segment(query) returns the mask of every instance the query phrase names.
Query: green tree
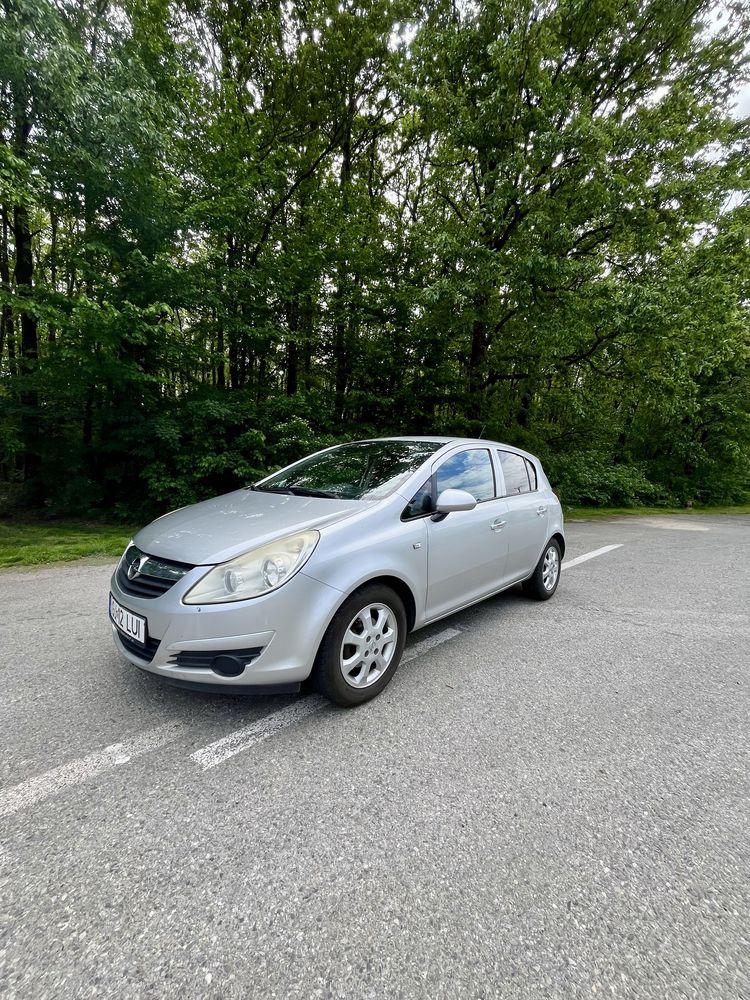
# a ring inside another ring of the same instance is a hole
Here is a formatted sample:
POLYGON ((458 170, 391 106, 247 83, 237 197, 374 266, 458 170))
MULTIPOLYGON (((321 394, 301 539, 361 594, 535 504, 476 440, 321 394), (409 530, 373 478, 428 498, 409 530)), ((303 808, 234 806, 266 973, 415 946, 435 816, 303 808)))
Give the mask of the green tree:
POLYGON ((168 4, 163 0, 82 0, 76 5, 40 0, 0 0, 0 497, 57 511, 101 511, 139 517, 229 488, 322 442, 381 433, 483 433, 526 446, 543 456, 565 499, 586 503, 744 499, 750 488, 748 406, 748 188, 750 124, 730 115, 735 90, 747 77, 748 5, 658 0, 524 0, 267 3, 231 0, 168 4))
MULTIPOLYGON (((624 367, 641 372, 668 339, 685 336, 670 305, 669 270, 717 225, 729 192, 748 187, 748 123, 732 120, 727 105, 743 70, 749 11, 737 4, 730 22, 717 32, 708 26, 715 7, 707 3, 539 3, 501 1, 463 7, 441 2, 429 5, 414 44, 413 86, 426 148, 431 147, 428 198, 424 210, 435 259, 442 263, 424 289, 428 325, 441 325, 456 363, 450 414, 475 431, 487 422, 494 432, 542 447, 612 433, 613 407, 601 407, 609 379, 617 382, 615 421, 625 433, 633 406, 621 399, 624 367)), ((662 367, 665 382, 676 373, 662 367)))

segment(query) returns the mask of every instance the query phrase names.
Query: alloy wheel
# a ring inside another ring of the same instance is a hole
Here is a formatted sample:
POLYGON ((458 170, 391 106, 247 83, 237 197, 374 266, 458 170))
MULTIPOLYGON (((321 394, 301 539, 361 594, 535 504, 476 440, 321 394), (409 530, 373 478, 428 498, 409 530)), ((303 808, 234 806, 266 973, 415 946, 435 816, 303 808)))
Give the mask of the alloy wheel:
POLYGON ((386 673, 396 651, 398 638, 398 625, 395 613, 386 605, 378 603, 367 605, 356 614, 345 631, 340 650, 340 669, 346 683, 353 688, 362 689, 370 686, 375 683, 386 673))
POLYGON ((547 550, 545 554, 542 569, 542 579, 545 590, 552 591, 556 585, 559 574, 560 566, 558 551, 556 547, 551 545, 547 550))

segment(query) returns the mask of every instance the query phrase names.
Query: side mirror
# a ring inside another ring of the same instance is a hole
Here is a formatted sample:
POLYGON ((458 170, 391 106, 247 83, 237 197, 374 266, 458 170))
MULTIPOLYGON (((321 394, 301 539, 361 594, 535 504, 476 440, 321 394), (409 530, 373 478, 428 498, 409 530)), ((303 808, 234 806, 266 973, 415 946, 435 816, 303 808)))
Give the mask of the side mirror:
POLYGON ((438 517, 443 517, 452 512, 473 510, 477 504, 476 500, 469 492, 462 490, 449 488, 440 493, 437 500, 436 510, 438 517))

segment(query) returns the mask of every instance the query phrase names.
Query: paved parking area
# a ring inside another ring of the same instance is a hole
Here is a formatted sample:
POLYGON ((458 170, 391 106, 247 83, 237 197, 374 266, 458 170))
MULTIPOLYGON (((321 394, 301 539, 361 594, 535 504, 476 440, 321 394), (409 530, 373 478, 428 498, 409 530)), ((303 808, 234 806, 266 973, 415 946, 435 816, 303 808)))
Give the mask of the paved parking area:
POLYGON ((105 613, 109 566, 70 566, 0 574, 0 995, 21 998, 104 997, 313 998, 529 998, 586 997, 750 999, 750 920, 748 802, 750 518, 666 517, 571 524, 561 586, 551 603, 528 602, 516 589, 411 636, 404 663, 384 695, 356 711, 337 709, 313 697, 240 699, 178 691, 120 661, 111 645, 105 613))

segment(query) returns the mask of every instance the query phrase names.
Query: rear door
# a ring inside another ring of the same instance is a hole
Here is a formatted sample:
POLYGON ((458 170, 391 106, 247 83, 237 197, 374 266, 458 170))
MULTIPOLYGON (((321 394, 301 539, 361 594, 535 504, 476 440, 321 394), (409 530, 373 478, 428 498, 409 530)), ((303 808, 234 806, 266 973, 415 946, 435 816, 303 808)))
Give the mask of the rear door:
POLYGON ((501 588, 506 556, 506 543, 504 538, 506 503, 498 498, 494 466, 489 449, 471 447, 454 452, 433 467, 432 486, 433 503, 442 491, 449 488, 465 490, 478 500, 474 510, 453 512, 439 520, 427 519, 429 552, 426 618, 433 619, 490 594, 501 588))
POLYGON ((523 579, 533 572, 547 538, 548 522, 548 503, 538 488, 539 481, 537 471, 533 462, 516 453, 497 449, 501 475, 501 488, 507 507, 507 526, 505 530, 508 547, 506 577, 508 584, 523 579))

